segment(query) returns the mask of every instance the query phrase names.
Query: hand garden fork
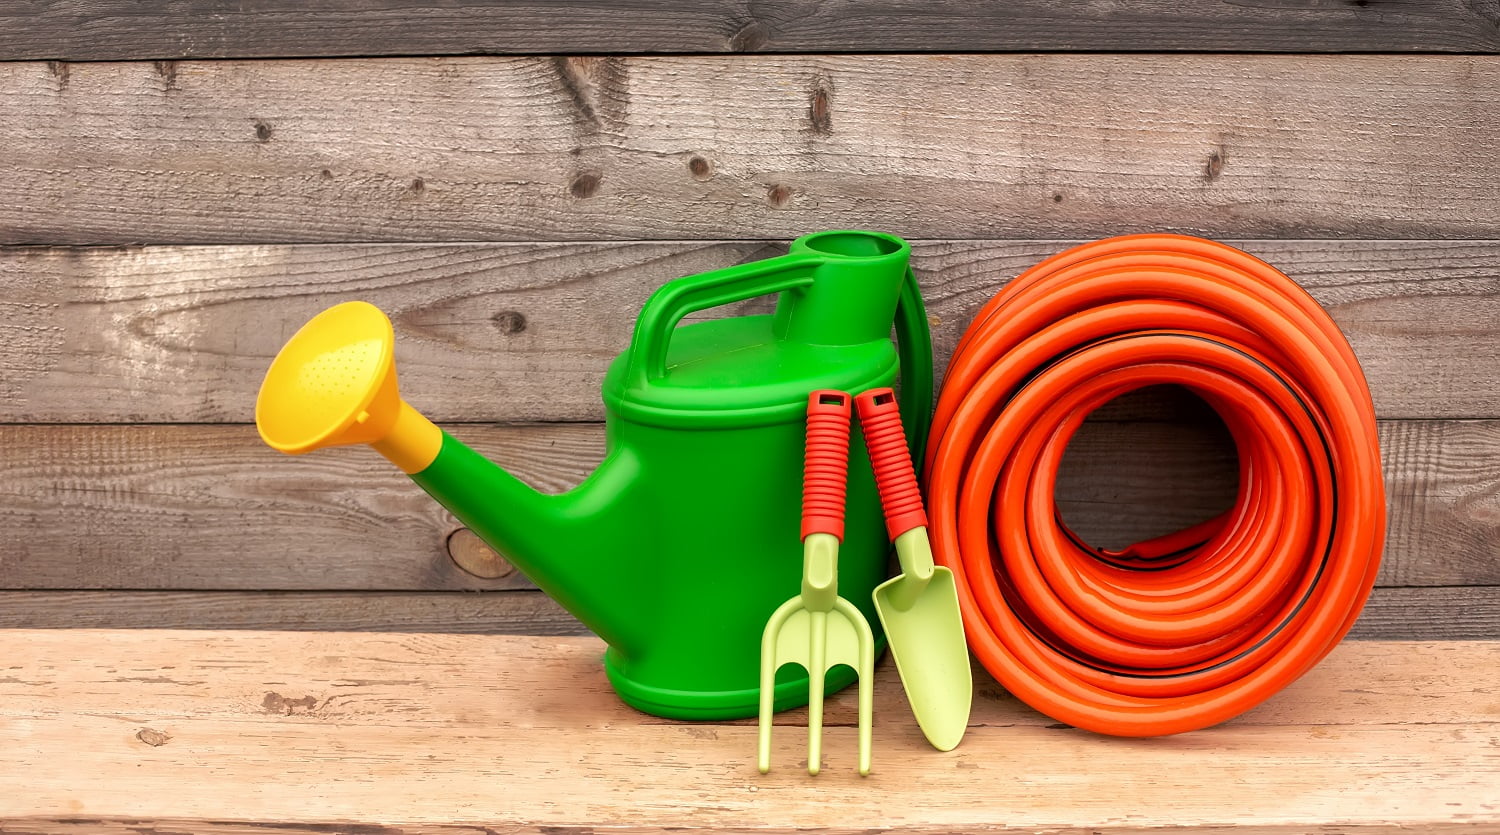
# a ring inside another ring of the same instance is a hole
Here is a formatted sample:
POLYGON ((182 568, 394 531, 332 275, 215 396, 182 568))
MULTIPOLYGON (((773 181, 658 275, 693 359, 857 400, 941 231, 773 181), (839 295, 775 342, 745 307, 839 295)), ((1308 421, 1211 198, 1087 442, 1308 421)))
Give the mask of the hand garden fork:
POLYGON ((801 594, 781 605, 768 621, 762 638, 758 762, 760 772, 769 772, 776 671, 784 664, 798 663, 809 671, 809 720, 808 773, 815 775, 820 771, 823 704, 826 672, 836 665, 849 665, 858 675, 859 774, 868 775, 871 765, 874 651, 873 633, 866 618, 853 604, 837 595, 838 549, 843 537, 852 397, 844 392, 815 390, 809 398, 805 448, 802 523, 804 565, 801 594))

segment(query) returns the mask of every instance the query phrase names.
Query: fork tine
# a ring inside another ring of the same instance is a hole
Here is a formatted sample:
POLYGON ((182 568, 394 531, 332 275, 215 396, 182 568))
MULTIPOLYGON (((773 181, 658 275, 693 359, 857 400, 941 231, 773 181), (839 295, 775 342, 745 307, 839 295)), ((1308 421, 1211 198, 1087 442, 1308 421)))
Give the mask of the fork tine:
POLYGON ((858 669, 858 701, 859 773, 866 777, 871 771, 871 760, 873 713, 873 675, 874 659, 873 640, 867 629, 860 639, 860 665, 858 669))
POLYGON ((816 611, 810 613, 811 624, 809 662, 808 666, 809 680, 808 725, 809 731, 808 754, 808 770, 811 775, 819 774, 821 763, 821 747, 826 667, 827 635, 828 612, 816 611))
POLYGON ((776 656, 776 639, 782 624, 779 610, 768 622, 763 634, 761 653, 759 713, 758 730, 758 768, 762 775, 770 771, 771 737, 773 726, 774 696, 775 677, 779 660, 776 656))

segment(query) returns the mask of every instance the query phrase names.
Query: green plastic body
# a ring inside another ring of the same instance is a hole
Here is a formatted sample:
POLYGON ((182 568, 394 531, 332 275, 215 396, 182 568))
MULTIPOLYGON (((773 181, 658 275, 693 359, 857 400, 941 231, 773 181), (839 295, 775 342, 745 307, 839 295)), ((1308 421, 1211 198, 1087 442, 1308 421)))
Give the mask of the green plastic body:
MULTIPOLYGON (((578 487, 561 495, 540 495, 447 434, 436 460, 412 478, 609 645, 604 666, 621 699, 643 711, 670 718, 717 719, 757 715, 760 639, 768 616, 799 590, 803 555, 799 532, 805 403, 809 390, 825 388, 854 392, 893 384, 902 365, 903 416, 911 439, 924 438, 931 403, 931 350, 924 311, 908 266, 909 247, 897 237, 861 232, 829 232, 797 239, 788 255, 670 282, 651 297, 638 320, 632 344, 612 365, 605 379, 606 455, 597 470, 578 487), (775 313, 677 325, 689 313, 773 293, 780 294, 775 313), (894 322, 901 345, 900 355, 888 336, 894 322)), ((852 439, 845 539, 838 557, 839 589, 874 623, 873 588, 886 577, 888 547, 870 463, 856 429, 852 439)), ((777 710, 807 702, 806 673, 787 666, 777 680, 777 710)), ((827 680, 830 692, 854 681, 853 673, 841 668, 827 680)))

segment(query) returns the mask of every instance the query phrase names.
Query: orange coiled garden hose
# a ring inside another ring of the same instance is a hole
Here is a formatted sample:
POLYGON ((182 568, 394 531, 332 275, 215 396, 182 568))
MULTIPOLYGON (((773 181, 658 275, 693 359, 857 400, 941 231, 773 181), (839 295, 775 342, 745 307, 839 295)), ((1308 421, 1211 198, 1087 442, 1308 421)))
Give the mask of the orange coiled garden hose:
POLYGON ((1113 735, 1152 736, 1192 730, 1225 721, 1262 702, 1320 661, 1352 626, 1374 582, 1384 535, 1384 495, 1373 405, 1359 364, 1336 325, 1306 292, 1271 266, 1235 248, 1202 239, 1171 235, 1135 235, 1094 242, 1057 254, 1023 273, 982 309, 954 351, 934 416, 924 473, 935 558, 956 573, 968 641, 981 662, 1005 688, 1041 712, 1078 727, 1113 735), (1057 470, 1069 440, 1089 412, 1127 391, 1163 383, 1191 389, 1219 413, 1234 440, 1240 461, 1236 505, 1223 515, 1189 529, 1112 552, 1088 547, 1066 527, 1055 507, 1057 470))

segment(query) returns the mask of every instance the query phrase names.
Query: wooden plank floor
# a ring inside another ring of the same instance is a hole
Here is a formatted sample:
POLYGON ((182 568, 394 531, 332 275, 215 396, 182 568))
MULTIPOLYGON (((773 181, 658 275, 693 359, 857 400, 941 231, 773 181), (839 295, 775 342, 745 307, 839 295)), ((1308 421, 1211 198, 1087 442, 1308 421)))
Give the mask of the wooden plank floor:
POLYGON ((637 714, 613 699, 597 661, 602 645, 592 639, 266 632, 16 631, 0 635, 0 832, 196 831, 580 833, 599 829, 647 834, 685 828, 740 832, 978 831, 1134 833, 1138 832, 1497 831, 1500 821, 1500 647, 1492 643, 1349 643, 1271 702, 1222 727, 1158 740, 1113 740, 1059 725, 1010 699, 982 673, 969 735, 954 753, 935 753, 921 740, 888 664, 877 675, 875 771, 868 779, 855 775, 851 700, 843 696, 829 702, 824 774, 805 774, 805 714, 798 710, 779 717, 772 773, 760 776, 753 764, 755 728, 750 722, 678 723, 637 714))

